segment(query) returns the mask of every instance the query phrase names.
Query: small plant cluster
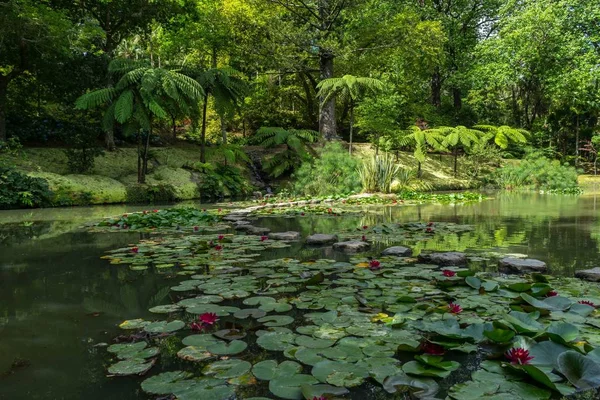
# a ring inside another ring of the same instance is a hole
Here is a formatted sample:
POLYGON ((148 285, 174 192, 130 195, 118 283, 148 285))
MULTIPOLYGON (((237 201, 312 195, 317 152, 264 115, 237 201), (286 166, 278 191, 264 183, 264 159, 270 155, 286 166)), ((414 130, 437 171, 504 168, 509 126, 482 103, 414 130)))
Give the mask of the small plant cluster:
POLYGON ((30 208, 48 206, 52 204, 53 193, 44 179, 31 177, 10 167, 4 166, 0 166, 0 209, 25 208, 30 208))

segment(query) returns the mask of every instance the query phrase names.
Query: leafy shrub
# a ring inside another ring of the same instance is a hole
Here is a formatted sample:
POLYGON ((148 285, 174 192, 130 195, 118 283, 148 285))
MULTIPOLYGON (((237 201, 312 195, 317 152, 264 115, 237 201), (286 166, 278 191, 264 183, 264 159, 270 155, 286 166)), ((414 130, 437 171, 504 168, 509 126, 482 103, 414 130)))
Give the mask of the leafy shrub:
POLYGON ((0 141, 0 154, 2 153, 7 154, 13 156, 22 156, 22 149, 23 147, 19 139, 15 137, 12 137, 4 142, 0 141))
POLYGON ((211 198, 218 198, 226 196, 235 196, 244 195, 250 193, 253 189, 243 175, 240 169, 234 166, 225 164, 220 164, 214 165, 206 163, 194 163, 196 164, 186 166, 186 168, 199 172, 201 175, 198 187, 201 193, 202 197, 211 198))
POLYGON ((98 224, 100 226, 108 226, 131 229, 152 228, 181 227, 187 227, 207 224, 219 221, 219 217, 208 212, 189 207, 183 208, 174 208, 137 213, 125 214, 121 216, 106 219, 98 224))
POLYGON ((488 143, 476 143, 470 150, 469 154, 465 157, 461 164, 464 172, 467 177, 475 180, 484 181, 500 167, 502 163, 502 150, 495 146, 488 143))
POLYGON ((48 183, 43 179, 30 177, 10 167, 4 166, 0 166, 0 209, 39 207, 51 205, 52 193, 49 188, 48 183))
POLYGON ((563 165, 557 160, 551 160, 544 157, 535 151, 518 164, 504 166, 495 172, 493 178, 495 184, 500 188, 509 189, 527 188, 539 190, 562 192, 566 193, 576 191, 578 187, 577 178, 578 175, 576 169, 568 165, 563 165))
POLYGON ((329 143, 319 150, 316 158, 304 161, 294 175, 295 181, 293 188, 295 193, 307 195, 316 196, 347 194, 360 190, 360 184, 357 169, 359 162, 349 154, 340 143, 329 143))

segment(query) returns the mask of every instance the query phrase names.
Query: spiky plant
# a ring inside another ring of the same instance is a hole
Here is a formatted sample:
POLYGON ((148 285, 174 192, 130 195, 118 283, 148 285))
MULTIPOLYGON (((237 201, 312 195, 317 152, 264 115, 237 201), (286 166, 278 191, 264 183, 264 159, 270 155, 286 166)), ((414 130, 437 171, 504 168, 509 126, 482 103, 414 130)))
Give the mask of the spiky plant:
POLYGON ((502 149, 506 149, 510 142, 521 144, 527 143, 530 133, 526 130, 517 128, 513 128, 505 125, 501 126, 485 125, 475 125, 473 128, 485 133, 481 139, 486 142, 494 141, 494 143, 502 149))
POLYGON ((285 151, 277 152, 262 164, 272 177, 277 177, 296 168, 307 155, 315 153, 309 145, 309 144, 317 141, 319 135, 317 131, 291 129, 287 130, 279 127, 261 127, 257 132, 253 139, 254 142, 263 146, 269 148, 285 145, 285 151))
POLYGON ((438 151, 443 151, 447 149, 442 144, 445 138, 445 136, 440 132, 436 130, 423 130, 417 126, 411 126, 409 129, 402 132, 398 141, 401 146, 410 146, 414 148, 414 156, 418 163, 417 176, 421 177, 422 164, 426 159, 426 154, 429 148, 438 151))
POLYGON ((233 111, 243 99, 247 90, 247 86, 240 72, 230 67, 226 66, 219 68, 212 68, 196 72, 193 75, 204 89, 203 106, 201 133, 201 162, 206 162, 206 136, 207 110, 209 97, 213 96, 215 103, 215 110, 221 119, 222 131, 223 138, 221 143, 226 144, 227 140, 224 122, 225 115, 233 111))
POLYGON ((331 78, 322 80, 317 86, 318 92, 317 97, 322 98, 321 104, 327 104, 333 98, 337 98, 348 103, 349 107, 350 126, 349 145, 349 153, 352 153, 353 126, 354 124, 354 108, 359 99, 368 93, 376 93, 384 89, 384 84, 380 80, 366 77, 357 77, 350 75, 345 75, 340 78, 331 78))
POLYGON ((383 155, 375 156, 367 160, 365 160, 358 170, 359 176, 363 187, 363 191, 371 193, 376 192, 391 193, 392 184, 401 169, 399 165, 394 162, 393 156, 387 154, 383 155))
POLYGON ((150 137, 152 133, 154 119, 164 119, 168 117, 166 109, 176 107, 184 112, 190 112, 193 106, 202 96, 204 92, 198 82, 188 76, 173 70, 161 68, 155 68, 144 62, 121 59, 116 59, 109 64, 109 73, 115 77, 116 85, 87 93, 76 100, 76 109, 90 109, 102 106, 107 106, 103 119, 104 129, 111 127, 115 122, 123 126, 124 135, 136 135, 138 140, 138 183, 145 183, 147 168, 150 137), (145 140, 142 145, 142 132, 145 136, 145 140))

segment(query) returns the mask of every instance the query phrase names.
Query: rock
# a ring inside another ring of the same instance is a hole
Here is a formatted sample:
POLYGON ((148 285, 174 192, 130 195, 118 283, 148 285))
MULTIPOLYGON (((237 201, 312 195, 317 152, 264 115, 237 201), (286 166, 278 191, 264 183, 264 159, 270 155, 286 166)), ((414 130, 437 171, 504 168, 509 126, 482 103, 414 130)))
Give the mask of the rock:
POLYGON ((392 247, 387 248, 380 254, 383 256, 389 256, 406 257, 410 257, 412 254, 412 250, 409 248, 401 246, 394 246, 392 247))
POLYGON ((354 253, 366 251, 370 248, 370 243, 363 241, 347 241, 343 242, 333 243, 333 249, 336 250, 343 251, 349 253, 354 253))
POLYGON ((234 224, 235 227, 246 225, 250 225, 251 223, 250 221, 244 220, 237 220, 239 221, 235 221, 234 224))
POLYGON ((249 224, 236 224, 234 228, 234 229, 238 231, 242 231, 244 232, 253 228, 253 226, 249 224))
POLYGON ((298 240, 302 237, 301 236, 299 232, 292 231, 289 231, 285 232, 279 232, 271 233, 268 235, 270 239, 274 240, 293 241, 298 240))
POLYGON ((244 219, 245 217, 246 219, 246 215, 236 214, 230 214, 224 217, 223 218, 224 221, 232 222, 236 222, 244 219))
POLYGON ((268 228, 260 227, 250 226, 250 228, 246 230, 246 234, 251 235, 267 235, 270 231, 270 229, 268 228))
POLYGON ((504 271, 507 272, 523 273, 528 272, 545 272, 547 269, 547 264, 539 260, 533 259, 524 259, 511 257, 507 257, 500 260, 498 264, 499 268, 504 271))
POLYGON ((306 240, 306 243, 310 245, 319 245, 330 244, 334 243, 338 241, 338 239, 337 235, 323 234, 315 234, 308 236, 306 240))
POLYGON ((467 258, 465 254, 461 252, 437 252, 435 253, 430 253, 420 254, 417 259, 421 262, 443 266, 450 266, 467 265, 467 258))
POLYGON ((589 281, 598 282, 600 281, 600 267, 595 267, 595 268, 584 270, 576 271, 575 273, 575 277, 589 281))

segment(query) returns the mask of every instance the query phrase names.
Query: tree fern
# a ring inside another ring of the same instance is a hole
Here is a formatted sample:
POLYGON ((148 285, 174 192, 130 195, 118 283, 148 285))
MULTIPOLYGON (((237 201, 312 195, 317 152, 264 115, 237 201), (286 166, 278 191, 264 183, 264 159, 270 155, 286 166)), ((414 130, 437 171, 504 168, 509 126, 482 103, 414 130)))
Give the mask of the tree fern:
POLYGON ((110 102, 116 96, 117 92, 114 88, 110 88, 101 89, 91 92, 87 93, 83 95, 77 99, 75 104, 77 109, 84 110, 92 109, 100 106, 110 102))
POLYGON ((316 141, 319 135, 318 132, 307 130, 298 130, 292 129, 288 130, 278 127, 261 127, 253 138, 253 142, 268 148, 285 145, 285 150, 276 153, 270 158, 265 161, 263 165, 270 174, 275 177, 282 175, 283 173, 291 171, 300 165, 301 161, 310 154, 315 154, 309 144, 316 141))
POLYGON ((487 142, 493 140, 496 145, 503 149, 507 148, 510 142, 521 144, 527 143, 530 133, 526 130, 517 128, 513 128, 505 125, 501 126, 485 125, 477 125, 473 128, 484 132, 483 140, 487 142))
POLYGON ((125 90, 119 97, 115 103, 114 112, 114 117, 117 122, 123 123, 130 119, 133 113, 133 106, 134 95, 132 90, 125 90))

